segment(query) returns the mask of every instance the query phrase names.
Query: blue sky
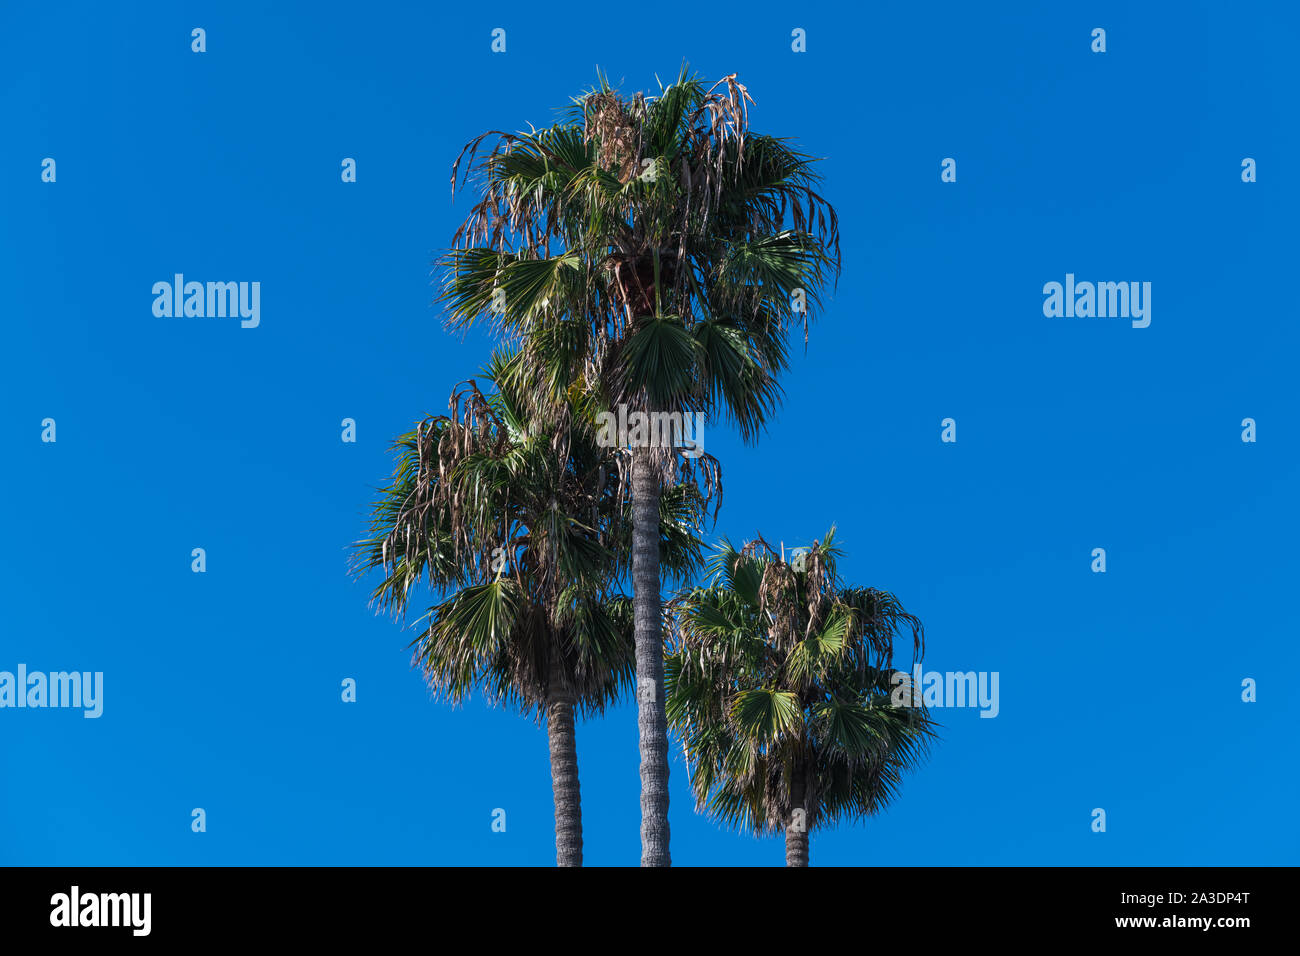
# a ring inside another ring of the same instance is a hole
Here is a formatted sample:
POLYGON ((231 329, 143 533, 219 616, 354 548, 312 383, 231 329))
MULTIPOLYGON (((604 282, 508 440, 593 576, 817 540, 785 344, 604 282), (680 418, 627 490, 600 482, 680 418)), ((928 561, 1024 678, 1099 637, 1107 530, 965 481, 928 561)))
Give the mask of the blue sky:
MULTIPOLYGON (((0 864, 553 864, 552 804, 544 729, 476 700, 457 710, 429 700, 397 626, 366 609, 367 587, 347 580, 345 547, 361 533, 371 491, 391 470, 387 444, 483 363, 490 341, 449 336, 433 303, 431 263, 465 212, 448 190, 450 162, 479 131, 543 125, 603 69, 626 89, 652 89, 687 60, 706 77, 737 71, 757 101, 753 124, 824 156, 825 194, 840 210, 845 271, 789 377, 781 416, 754 448, 710 425, 705 446, 724 462, 725 500, 715 534, 803 543, 838 524, 849 581, 892 590, 928 628, 927 669, 1000 673, 1000 715, 942 710, 942 741, 887 815, 812 836, 813 864, 1294 864, 1297 858, 1297 556, 1294 247, 1294 16, 1211 4, 1013 4, 996 11, 938 4, 834 8, 755 2, 697 29, 635 5, 557 19, 543 6, 168 4, 24 6, 0 17, 0 100, 7 127, 0 159, 0 254, 8 316, 0 373, 4 553, 0 669, 103 671, 104 716, 90 721, 74 710, 0 709, 0 864), (151 286, 180 272, 193 279, 261 281, 261 323, 153 316, 151 286), (1081 280, 1152 282, 1152 322, 1043 316, 1043 285, 1069 273, 1081 280), (942 158, 957 159, 957 183, 940 183, 942 158), (340 182, 342 158, 357 159, 358 182, 340 182), (207 30, 207 53, 191 53, 191 28, 207 30), (1242 158, 1258 161, 1258 183, 1241 182, 1242 158), (342 418, 357 420, 358 442, 340 442, 342 418), (192 548, 207 549, 207 573, 191 573, 192 548), (507 53, 490 52, 492 28, 507 30, 507 53), (1107 52, 1090 52, 1092 28, 1107 29, 1107 52), (1095 547, 1107 549, 1107 573, 1089 570, 1095 547), (345 677, 358 681, 357 703, 340 702, 345 677), (807 53, 790 51, 793 28, 807 30, 807 53), (1240 441, 1244 417, 1258 422, 1258 442, 1240 441), (190 832, 194 807, 206 809, 207 833, 190 832), (57 182, 41 182, 42 158, 56 159, 57 182), (939 441, 946 417, 957 420, 957 443, 939 441), (57 443, 40 441, 44 418, 57 420, 57 443), (1258 702, 1241 702, 1246 677, 1258 681, 1258 702), (491 832, 493 809, 507 810, 507 832, 491 832), (1095 807, 1107 810, 1107 832, 1090 829, 1095 807)), ((636 710, 625 705, 577 729, 587 864, 635 864, 639 857, 636 710)), ((694 812, 678 747, 674 746, 671 822, 674 864, 782 865, 781 843, 727 832, 694 812)))

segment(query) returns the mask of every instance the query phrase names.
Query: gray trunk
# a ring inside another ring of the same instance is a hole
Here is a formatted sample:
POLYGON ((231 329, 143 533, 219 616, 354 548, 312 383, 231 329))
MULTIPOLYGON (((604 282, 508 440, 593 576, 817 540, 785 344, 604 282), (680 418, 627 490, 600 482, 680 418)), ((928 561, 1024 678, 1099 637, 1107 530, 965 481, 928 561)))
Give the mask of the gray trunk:
POLYGON ((642 813, 642 866, 669 866, 668 779, 667 727, 663 683, 663 642, 660 593, 659 518, 660 477, 651 457, 652 449, 638 448, 633 451, 633 540, 632 561, 634 592, 635 639, 642 813))
POLYGON ((786 822, 786 867, 807 867, 809 863, 809 851, 808 814, 805 805, 806 790, 803 768, 796 762, 790 787, 791 803, 791 813, 786 822), (796 816, 797 810, 802 810, 801 819, 796 816))
POLYGON ((582 837, 580 792, 576 751, 573 697, 567 690, 557 689, 551 693, 546 713, 555 811, 555 834, 557 866, 582 867, 582 837))

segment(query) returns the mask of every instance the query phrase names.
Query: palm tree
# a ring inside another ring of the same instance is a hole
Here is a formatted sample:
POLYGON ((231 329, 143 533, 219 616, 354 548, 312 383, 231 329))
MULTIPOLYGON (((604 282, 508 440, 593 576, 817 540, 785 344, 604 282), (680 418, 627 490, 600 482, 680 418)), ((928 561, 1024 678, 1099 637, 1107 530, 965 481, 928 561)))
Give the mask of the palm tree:
MULTIPOLYGON (((484 373, 495 390, 485 395, 472 379, 453 392, 449 415, 426 419, 393 445, 399 457, 393 478, 374 504, 369 536, 355 545, 354 574, 383 571, 371 598, 382 609, 404 616, 414 588, 422 581, 442 597, 420 621, 415 656, 435 694, 457 704, 477 688, 491 701, 515 705, 522 713, 546 722, 551 762, 558 866, 582 865, 581 811, 573 712, 600 713, 632 681, 634 654, 631 602, 614 587, 626 570, 627 508, 616 492, 616 458, 589 438, 528 418, 510 384, 518 355, 497 354, 484 373)), ((694 528, 700 505, 688 489, 661 502, 661 546, 673 573, 688 574, 701 558, 694 528)))
MULTIPOLYGON (((453 241, 442 297, 451 327, 461 329, 483 320, 519 343, 535 381, 531 400, 566 412, 565 393, 577 383, 591 401, 581 418, 588 424, 600 410, 646 416, 697 414, 734 423, 743 439, 752 441, 767 423, 782 397, 777 377, 788 365, 788 333, 801 324, 806 342, 810 311, 839 267, 837 215, 817 192, 816 160, 782 139, 749 129, 750 95, 732 73, 711 86, 683 67, 678 79, 654 97, 620 95, 602 78, 551 126, 522 133, 487 132, 466 146, 451 173, 454 190, 462 160, 479 197, 453 241), (490 136, 496 138, 483 155, 478 152, 490 136)), ((676 435, 667 441, 625 439, 620 483, 634 502, 632 552, 642 793, 642 864, 669 865, 667 724, 664 710, 661 569, 655 526, 659 496, 676 482, 700 482, 710 496, 716 488, 716 461, 682 455, 676 435)))
POLYGON ((724 541, 711 563, 712 584, 684 592, 670 607, 672 651, 667 662, 668 716, 682 735, 693 788, 701 808, 731 826, 757 833, 785 832, 787 866, 808 866, 809 832, 842 819, 874 815, 898 795, 903 775, 925 756, 933 730, 927 711, 892 686, 894 642, 903 631, 912 633, 913 663, 923 654, 923 627, 888 591, 844 586, 837 574, 833 527, 824 540, 785 559, 760 538, 738 551, 724 541))

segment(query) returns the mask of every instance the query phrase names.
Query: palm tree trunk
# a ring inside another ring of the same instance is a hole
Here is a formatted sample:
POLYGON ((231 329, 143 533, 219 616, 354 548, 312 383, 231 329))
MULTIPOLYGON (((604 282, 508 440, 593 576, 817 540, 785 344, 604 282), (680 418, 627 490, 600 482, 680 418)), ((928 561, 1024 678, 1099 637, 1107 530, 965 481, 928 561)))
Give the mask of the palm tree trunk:
POLYGON ((807 867, 809 863, 809 836, 805 795, 806 791, 803 768, 796 764, 793 770, 790 790, 791 802, 791 813, 785 827, 786 845, 786 867, 807 867))
POLYGON ((641 789, 642 826, 642 866, 670 866, 668 808, 668 778, 667 729, 663 683, 663 642, 660 593, 659 516, 660 476, 652 457, 652 448, 642 447, 633 450, 633 540, 632 557, 641 789))
POLYGON ((556 866, 565 867, 582 867, 582 837, 580 791, 576 751, 573 696, 570 691, 557 688, 551 693, 547 708, 547 724, 555 814, 556 866))

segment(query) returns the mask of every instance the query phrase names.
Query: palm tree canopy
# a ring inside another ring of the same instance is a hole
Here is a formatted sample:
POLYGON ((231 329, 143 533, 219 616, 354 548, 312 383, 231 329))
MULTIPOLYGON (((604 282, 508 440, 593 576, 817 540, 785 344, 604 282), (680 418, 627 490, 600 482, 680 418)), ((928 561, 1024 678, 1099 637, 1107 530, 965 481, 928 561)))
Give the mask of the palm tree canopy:
MULTIPOLYGON (((598 447, 591 438, 528 416, 515 388, 518 353, 500 352, 485 370, 486 394, 473 379, 454 390, 448 415, 429 417, 394 443, 397 461, 392 481, 377 495, 368 536, 355 544, 353 571, 358 577, 378 568, 382 575, 371 596, 376 607, 404 617, 415 589, 422 584, 441 598, 417 624, 416 657, 435 692, 457 703, 478 687, 493 701, 508 702, 538 717, 558 678, 584 713, 599 711, 631 681, 633 668, 632 603, 617 590, 628 566, 629 508, 617 491, 617 451, 598 447)), ((685 486, 665 495, 661 505, 661 546, 665 566, 672 574, 687 576, 702 563, 697 528, 703 510, 697 491, 685 486)))
POLYGON ((782 139, 749 129, 749 92, 732 74, 710 86, 684 66, 677 80, 653 97, 621 95, 605 82, 575 101, 553 126, 517 133, 488 132, 465 147, 451 180, 470 183, 479 197, 454 239, 442 295, 452 327, 462 328, 484 319, 519 341, 541 383, 536 398, 556 402, 577 380, 589 383, 584 391, 598 407, 699 412, 731 420, 747 441, 760 431, 781 397, 776 375, 787 366, 787 333, 793 325, 806 325, 839 263, 837 215, 817 191, 816 160, 782 139))
POLYGON ((890 700, 895 641, 910 634, 913 663, 924 654, 924 627, 887 591, 843 585, 835 568, 840 554, 833 527, 823 540, 786 558, 760 538, 739 550, 723 541, 711 562, 712 584, 685 591, 670 605, 669 636, 671 651, 666 666, 668 717, 681 734, 695 793, 702 809, 731 826, 760 834, 783 831, 796 807, 805 809, 807 829, 874 814, 897 796, 904 774, 924 759, 934 730, 924 707, 897 706, 890 700))

